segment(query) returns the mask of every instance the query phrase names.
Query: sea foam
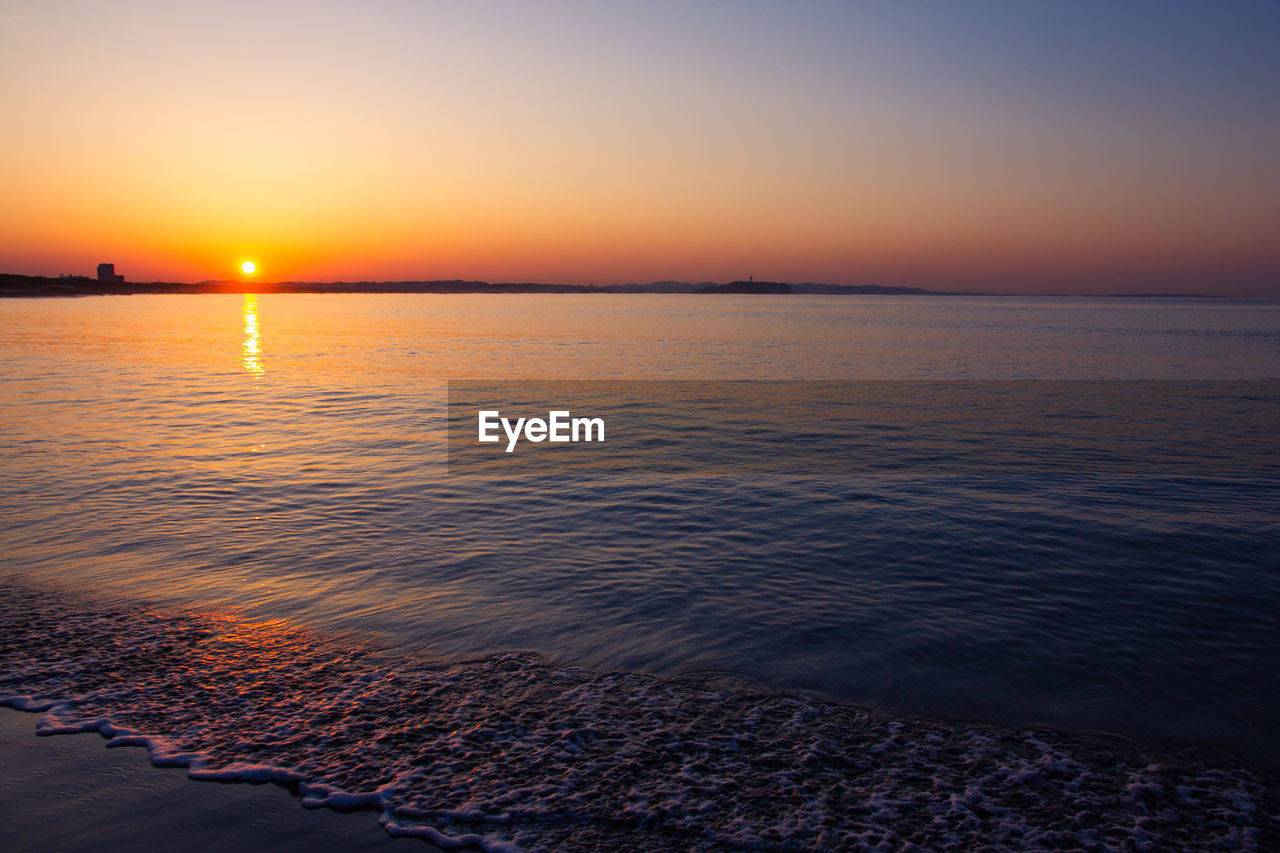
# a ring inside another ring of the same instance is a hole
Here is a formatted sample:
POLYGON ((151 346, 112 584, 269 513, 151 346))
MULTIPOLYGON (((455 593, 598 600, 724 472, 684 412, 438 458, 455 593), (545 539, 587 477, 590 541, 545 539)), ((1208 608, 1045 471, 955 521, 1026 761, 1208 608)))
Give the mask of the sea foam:
POLYGON ((41 713, 41 734, 98 731, 111 746, 144 745, 157 765, 185 765, 191 778, 276 783, 295 789, 306 807, 376 808, 388 834, 420 836, 448 849, 521 850, 830 850, 1103 848, 1260 850, 1276 843, 1276 787, 1269 773, 1218 757, 1153 753, 1125 740, 929 720, 762 690, 726 676, 668 679, 632 672, 596 672, 551 663, 532 652, 506 652, 464 661, 397 652, 280 622, 253 622, 228 613, 162 610, 91 600, 12 582, 0 583, 5 642, 0 647, 0 703, 41 713))

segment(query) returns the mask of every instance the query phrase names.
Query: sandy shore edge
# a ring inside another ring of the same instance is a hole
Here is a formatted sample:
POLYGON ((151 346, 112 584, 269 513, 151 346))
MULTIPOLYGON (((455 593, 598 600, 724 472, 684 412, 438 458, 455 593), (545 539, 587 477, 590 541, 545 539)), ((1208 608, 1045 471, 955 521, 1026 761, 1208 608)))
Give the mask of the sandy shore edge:
POLYGON ((105 748, 106 741, 96 733, 42 737, 35 734, 38 715, 0 706, 0 822, 8 851, 124 851, 182 849, 186 851, 344 851, 385 850, 394 845, 402 853, 439 850, 435 846, 414 838, 392 838, 383 831, 374 812, 339 813, 328 809, 304 809, 292 793, 274 784, 224 784, 188 780, 184 769, 152 767, 145 749, 136 747, 105 748))

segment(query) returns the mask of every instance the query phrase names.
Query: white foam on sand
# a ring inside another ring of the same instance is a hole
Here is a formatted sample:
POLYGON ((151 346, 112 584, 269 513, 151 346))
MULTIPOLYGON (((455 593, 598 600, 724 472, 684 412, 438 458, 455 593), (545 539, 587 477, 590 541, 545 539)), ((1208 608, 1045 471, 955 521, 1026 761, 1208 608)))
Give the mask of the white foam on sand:
POLYGON ((447 849, 516 850, 888 849, 984 846, 991 850, 1078 847, 1258 850, 1275 838, 1275 787, 1268 777, 1234 762, 1156 754, 1130 743, 886 715, 872 709, 756 690, 725 679, 665 680, 633 672, 601 673, 553 665, 531 652, 510 652, 462 662, 401 655, 279 623, 252 623, 226 614, 160 611, 94 603, 0 582, 0 608, 10 628, 0 654, 0 703, 42 711, 42 733, 98 731, 116 745, 145 745, 155 764, 185 767, 193 779, 278 783, 296 789, 306 807, 373 808, 389 836, 415 836, 447 849))
POLYGON ((425 845, 396 842, 380 830, 372 813, 305 812, 287 790, 268 785, 208 785, 189 782, 182 773, 154 769, 141 749, 104 749, 100 737, 38 737, 35 715, 0 709, 0 811, 6 850, 73 850, 120 851, 182 849, 193 852, 230 850, 315 851, 371 851, 405 847, 419 852, 425 845))

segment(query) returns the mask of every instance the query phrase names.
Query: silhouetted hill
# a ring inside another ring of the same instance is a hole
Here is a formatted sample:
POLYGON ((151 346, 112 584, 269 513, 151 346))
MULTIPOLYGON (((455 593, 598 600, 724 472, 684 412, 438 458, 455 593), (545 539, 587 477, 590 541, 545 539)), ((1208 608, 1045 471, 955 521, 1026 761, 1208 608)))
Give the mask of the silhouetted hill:
MULTIPOLYGON (((844 295, 984 295, 974 291, 931 291, 923 288, 874 285, 844 285, 813 282, 806 282, 798 284, 787 284, 790 293, 799 294, 844 295)), ((644 284, 604 285, 601 290, 618 293, 726 293, 783 292, 774 290, 762 291, 737 289, 738 282, 725 285, 708 281, 696 283, 675 281, 660 281, 644 284)), ((760 284, 780 284, 776 283, 760 282, 760 284)), ((744 282, 751 285, 756 282, 744 282)))
POLYGON ((727 284, 706 286, 698 289, 696 293, 709 294, 748 294, 755 295, 778 294, 791 294, 791 288, 788 284, 776 282, 733 281, 727 284))
MULTIPOLYGON (((193 283, 169 282, 106 282, 79 276, 50 277, 0 274, 0 296, 61 296, 164 293, 478 293, 505 294, 532 293, 572 294, 581 293, 821 294, 828 295, 984 295, 973 291, 932 291, 919 288, 875 285, 842 285, 807 282, 793 285, 777 282, 734 281, 729 283, 662 281, 649 283, 596 286, 523 282, 493 283, 469 280, 317 282, 271 282, 232 280, 212 280, 193 283)), ((1129 297, 1152 294, 1117 294, 1129 297)), ((1159 294, 1168 297, 1186 294, 1159 294)))
POLYGON ((15 297, 102 295, 115 292, 113 288, 122 286, 114 283, 100 282, 93 278, 77 276, 57 277, 30 276, 4 273, 0 275, 0 296, 15 297))

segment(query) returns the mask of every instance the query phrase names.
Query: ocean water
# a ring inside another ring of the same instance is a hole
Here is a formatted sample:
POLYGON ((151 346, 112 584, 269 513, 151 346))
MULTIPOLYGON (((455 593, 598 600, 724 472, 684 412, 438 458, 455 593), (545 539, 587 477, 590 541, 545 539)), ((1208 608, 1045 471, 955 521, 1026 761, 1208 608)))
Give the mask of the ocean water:
POLYGON ((97 730, 219 778, 270 778, 296 785, 310 804, 377 806, 389 830, 496 849, 836 848, 964 845, 979 837, 998 847, 1123 844, 1257 849, 1274 829, 1275 790, 1265 779, 1280 762, 1280 440, 1280 301, 1049 298, 315 295, 171 296, 0 302, 0 574, 4 633, 0 694, 17 706, 44 709, 46 730, 97 730), (648 419, 605 456, 487 458, 469 468, 450 429, 453 404, 551 405, 561 392, 590 407, 625 397, 648 419))

